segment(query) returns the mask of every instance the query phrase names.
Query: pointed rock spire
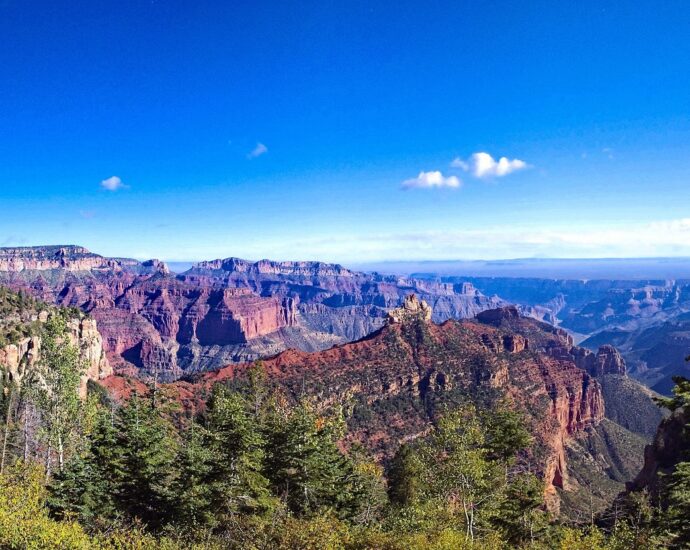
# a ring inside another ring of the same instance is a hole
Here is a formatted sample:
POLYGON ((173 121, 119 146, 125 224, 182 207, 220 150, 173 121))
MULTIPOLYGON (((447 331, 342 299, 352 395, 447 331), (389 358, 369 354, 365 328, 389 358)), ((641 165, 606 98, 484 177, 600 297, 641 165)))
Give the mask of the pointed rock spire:
POLYGON ((421 300, 414 294, 406 295, 403 305, 388 312, 387 319, 387 324, 397 324, 416 319, 420 319, 426 322, 430 322, 432 315, 432 309, 425 301, 421 300))

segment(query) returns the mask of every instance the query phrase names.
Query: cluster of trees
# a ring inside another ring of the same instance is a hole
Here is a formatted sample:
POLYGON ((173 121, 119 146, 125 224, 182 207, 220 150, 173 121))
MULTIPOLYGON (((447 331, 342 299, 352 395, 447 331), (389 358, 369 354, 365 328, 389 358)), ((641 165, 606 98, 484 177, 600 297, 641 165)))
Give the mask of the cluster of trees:
MULTIPOLYGON (((615 522, 604 527, 559 525, 543 507, 543 485, 525 458, 532 441, 521 417, 507 402, 489 411, 467 403, 442 415, 429 435, 403 446, 385 468, 358 446, 342 447, 347 425, 339 409, 326 412, 306 399, 292 402, 267 384, 260 364, 251 369, 245 382, 233 388, 217 385, 197 415, 183 410, 158 387, 119 406, 94 386, 86 401, 76 397, 81 369, 79 354, 66 340, 64 321, 59 316, 47 323, 43 357, 31 380, 20 388, 3 379, 3 459, 0 477, 0 548, 322 548, 326 549, 505 548, 625 548, 680 547, 688 542, 687 520, 690 515, 690 463, 681 463, 670 476, 663 506, 656 505, 643 495, 631 495, 615 522)), ((689 408, 690 383, 681 381, 673 407, 689 408)))
POLYGON ((0 287, 0 348, 8 344, 16 343, 23 338, 35 334, 37 330, 38 323, 28 323, 24 318, 26 313, 36 311, 38 304, 36 300, 26 293, 22 292, 15 293, 5 287, 0 287))
MULTIPOLYGON (((681 548, 690 548, 690 380, 682 377, 674 377, 675 386, 673 391, 674 396, 670 398, 661 398, 657 400, 660 405, 666 408, 684 424, 683 429, 677 442, 678 455, 669 472, 661 474, 657 494, 643 495, 642 504, 638 504, 634 509, 637 514, 641 528, 657 536, 657 539, 671 546, 681 548)), ((637 503, 641 500, 638 496, 637 503)))

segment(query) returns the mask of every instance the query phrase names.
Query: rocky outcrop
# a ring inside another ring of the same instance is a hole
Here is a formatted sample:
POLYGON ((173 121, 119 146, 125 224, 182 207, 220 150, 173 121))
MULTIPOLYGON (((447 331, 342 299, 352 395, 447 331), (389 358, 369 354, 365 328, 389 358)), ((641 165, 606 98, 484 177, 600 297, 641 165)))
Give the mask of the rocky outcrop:
POLYGON ((626 364, 618 350, 613 346, 609 345, 605 345, 600 347, 596 355, 596 369, 593 374, 595 376, 600 376, 610 374, 626 375, 626 364))
POLYGON ((432 315, 432 310, 426 302, 422 300, 420 301, 414 293, 406 297, 401 307, 392 309, 388 314, 387 319, 387 324, 396 324, 408 322, 411 320, 416 319, 426 322, 431 321, 432 315))
POLYGON ((626 365, 619 351, 614 347, 610 345, 605 345, 600 347, 596 354, 587 349, 579 347, 575 347, 571 348, 570 353, 574 358, 578 367, 586 371, 591 375, 595 377, 599 377, 610 374, 615 375, 626 375, 626 365))
MULTIPOLYGON (((85 397, 86 389, 87 380, 101 380, 113 374, 113 371, 106 356, 101 335, 98 330, 97 324, 94 319, 86 318, 74 319, 68 323, 69 334, 72 345, 79 349, 84 371, 82 375, 81 388, 81 394, 85 397)), ((40 361, 40 343, 37 348, 40 361)))
MULTIPOLYGON (((112 375, 113 371, 107 359, 103 346, 103 342, 97 327, 95 320, 87 318, 74 318, 67 322, 68 335, 71 344, 79 350, 83 369, 80 387, 80 394, 85 397, 88 380, 101 380, 112 375)), ((14 383, 20 387, 25 376, 41 361, 41 354, 42 338, 38 336, 32 336, 21 339, 18 343, 6 345, 0 349, 0 364, 7 372, 14 383)), ((46 322, 47 314, 39 317, 40 321, 46 322)))
POLYGON ((482 323, 492 325, 498 327, 505 323, 509 323, 520 319, 520 315, 518 309, 514 306, 506 306, 508 307, 487 310, 477 314, 477 320, 482 323))

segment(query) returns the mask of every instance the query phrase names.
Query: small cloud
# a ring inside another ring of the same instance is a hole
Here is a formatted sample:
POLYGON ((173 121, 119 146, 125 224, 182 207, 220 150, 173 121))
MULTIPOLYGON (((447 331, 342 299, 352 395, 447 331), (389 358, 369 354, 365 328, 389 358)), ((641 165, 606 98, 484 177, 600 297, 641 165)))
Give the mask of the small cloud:
POLYGON ((506 157, 502 157, 496 160, 488 153, 484 152, 477 152, 472 155, 468 161, 466 161, 458 157, 451 162, 451 167, 458 168, 471 173, 475 177, 481 179, 495 177, 502 177, 514 172, 531 167, 525 161, 518 159, 509 159, 506 157))
POLYGON ((470 167, 468 163, 460 158, 461 157, 457 157, 451 161, 450 166, 453 168, 457 168, 461 169, 465 171, 469 171, 470 167))
POLYGON ((96 213, 92 210, 80 210, 79 213, 82 218, 87 219, 93 219, 96 213))
POLYGON ((117 176, 113 176, 101 181, 101 188, 105 190, 113 192, 122 189, 126 189, 130 186, 124 184, 121 179, 117 176))
POLYGON ((421 171, 417 177, 405 180, 401 185, 403 189, 422 188, 440 188, 444 187, 455 188, 459 188, 463 182, 456 176, 450 176, 446 177, 439 171, 433 171, 425 172, 421 171))
POLYGON ((252 159, 256 158, 268 152, 268 148, 262 143, 259 142, 252 151, 247 154, 247 158, 252 159))
POLYGON ((613 159, 614 157, 614 153, 613 149, 606 147, 602 149, 602 153, 606 155, 608 159, 613 159))

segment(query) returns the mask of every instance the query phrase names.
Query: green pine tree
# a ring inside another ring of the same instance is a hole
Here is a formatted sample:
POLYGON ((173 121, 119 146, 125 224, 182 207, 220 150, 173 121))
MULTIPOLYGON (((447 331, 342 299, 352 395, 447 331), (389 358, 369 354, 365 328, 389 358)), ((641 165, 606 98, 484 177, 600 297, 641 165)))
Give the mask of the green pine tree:
POLYGON ((668 493, 667 502, 668 507, 665 516, 665 520, 666 526, 671 533, 674 547, 683 548, 690 548, 690 462, 680 462, 676 466, 673 472, 669 477, 667 488, 668 493))
POLYGON ((117 518, 117 507, 115 499, 117 492, 116 476, 122 460, 122 450, 119 446, 115 424, 115 413, 112 409, 97 405, 91 427, 87 434, 85 446, 81 451, 73 454, 67 462, 63 471, 56 474, 50 485, 50 495, 49 504, 52 512, 56 517, 76 516, 83 525, 92 528, 105 527, 117 518))
POLYGON ((177 462, 179 474, 174 491, 177 499, 176 512, 176 521, 183 526, 204 528, 208 527, 212 528, 218 525, 217 510, 214 509, 213 500, 215 487, 211 484, 216 465, 214 452, 210 444, 212 435, 201 425, 192 419, 184 435, 177 462))
POLYGON ((401 446, 395 455, 392 461, 388 472, 389 488, 389 496, 392 504, 403 507, 415 504, 421 497, 423 489, 423 471, 425 467, 418 452, 409 443, 401 446))
POLYGON ((176 497, 173 490, 178 469, 175 461, 178 454, 178 440, 176 431, 169 420, 164 419, 152 405, 150 400, 135 396, 117 414, 115 424, 116 433, 115 442, 118 451, 110 468, 115 485, 114 494, 116 505, 126 517, 143 521, 150 528, 157 529, 170 520, 176 497))
POLYGON ((353 462, 339 449, 337 443, 343 435, 344 423, 341 418, 329 419, 317 414, 314 408, 303 402, 284 414, 274 413, 267 422, 268 454, 266 471, 274 491, 296 516, 307 517, 332 511, 343 517, 350 517, 356 513, 356 474, 353 462))
POLYGON ((244 399, 237 393, 217 385, 209 402, 206 423, 209 449, 213 455, 212 467, 208 473, 208 480, 211 490, 211 507, 220 518, 240 513, 259 513, 267 510, 271 505, 268 479, 263 475, 264 463, 264 439, 253 413, 244 399))

